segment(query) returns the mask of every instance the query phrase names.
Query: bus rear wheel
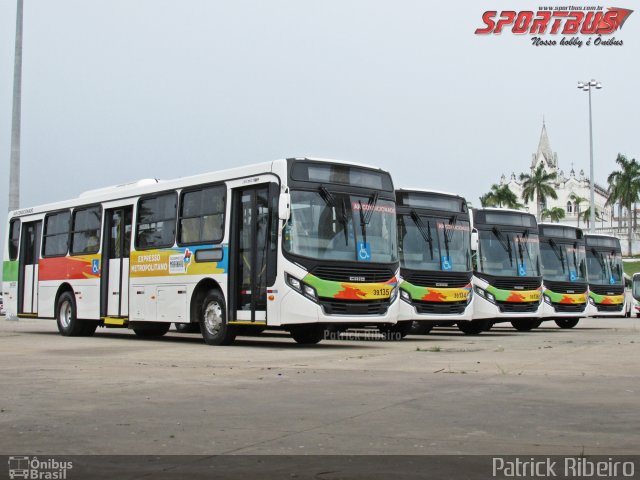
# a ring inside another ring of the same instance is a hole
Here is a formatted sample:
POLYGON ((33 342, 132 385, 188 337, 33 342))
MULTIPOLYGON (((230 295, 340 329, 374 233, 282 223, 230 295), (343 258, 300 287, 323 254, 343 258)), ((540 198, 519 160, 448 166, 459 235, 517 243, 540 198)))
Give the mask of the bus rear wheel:
POLYGON ((137 336, 146 338, 159 337, 163 336, 167 333, 171 325, 170 323, 162 322, 140 322, 131 327, 137 336))
POLYGON ((91 336, 96 330, 98 323, 94 321, 81 320, 77 319, 77 310, 74 295, 69 292, 65 292, 58 298, 56 313, 56 317, 59 333, 65 336, 91 336))
POLYGON ((511 323, 514 328, 519 331, 530 331, 540 326, 542 322, 538 320, 526 319, 519 319, 515 320, 512 320, 511 323))
POLYGON ((230 345, 235 339, 237 333, 235 328, 227 323, 226 306, 222 293, 212 290, 206 295, 202 304, 199 319, 200 330, 205 343, 209 345, 230 345))
POLYGON ((580 319, 558 319, 560 318, 554 320, 557 326, 563 329, 568 329, 573 328, 578 324, 579 320, 580 319))
POLYGON ((297 343, 309 345, 318 343, 325 337, 325 330, 324 326, 315 324, 303 325, 292 326, 289 331, 292 337, 297 343))
POLYGON ((467 335, 478 335, 483 331, 491 329, 491 323, 487 320, 474 320, 470 321, 461 322, 457 323, 458 329, 467 335))

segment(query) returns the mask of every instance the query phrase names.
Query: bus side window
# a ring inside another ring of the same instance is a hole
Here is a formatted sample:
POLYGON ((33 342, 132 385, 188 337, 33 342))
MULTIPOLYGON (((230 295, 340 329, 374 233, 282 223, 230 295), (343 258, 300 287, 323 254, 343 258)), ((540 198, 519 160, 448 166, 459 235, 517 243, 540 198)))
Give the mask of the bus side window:
POLYGON ((226 185, 218 185, 182 192, 179 216, 179 223, 178 244, 182 245, 219 243, 222 239, 224 234, 224 221, 226 201, 226 185))
POLYGON ((173 246, 175 239, 177 204, 177 195, 173 192, 140 199, 139 203, 137 224, 136 229, 136 247, 141 249, 169 247, 173 246))
POLYGON ((10 221, 9 236, 9 260, 13 261, 17 259, 19 250, 20 228, 21 223, 19 219, 13 219, 10 221))

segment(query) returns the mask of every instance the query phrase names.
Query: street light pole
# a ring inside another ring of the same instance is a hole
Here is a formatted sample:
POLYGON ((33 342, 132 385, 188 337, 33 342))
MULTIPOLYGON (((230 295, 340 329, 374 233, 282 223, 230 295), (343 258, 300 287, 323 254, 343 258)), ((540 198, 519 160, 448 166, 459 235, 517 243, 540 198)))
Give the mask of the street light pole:
POLYGON ((23 16, 23 0, 17 0, 16 28, 14 70, 13 101, 11 142, 9 184, 9 197, 8 210, 10 211, 19 209, 20 185, 20 143, 21 111, 21 90, 22 68, 22 50, 23 16))
POLYGON ((593 148, 592 119, 592 111, 591 90, 593 86, 597 89, 602 89, 602 84, 593 79, 587 82, 578 82, 578 88, 588 92, 589 100, 589 130, 590 152, 590 220, 589 231, 593 234, 595 231, 595 184, 594 171, 593 148))

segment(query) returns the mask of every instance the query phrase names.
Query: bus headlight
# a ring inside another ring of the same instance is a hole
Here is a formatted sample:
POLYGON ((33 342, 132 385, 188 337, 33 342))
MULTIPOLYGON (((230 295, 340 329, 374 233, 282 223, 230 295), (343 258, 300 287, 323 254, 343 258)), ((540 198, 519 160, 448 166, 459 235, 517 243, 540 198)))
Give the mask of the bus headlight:
POLYGON ((495 296, 491 293, 477 286, 474 287, 475 293, 477 293, 480 297, 484 298, 490 302, 495 304, 496 302, 495 296))
POLYGON ((399 287, 398 286, 394 286, 392 290, 389 299, 390 303, 392 303, 396 298, 398 294, 399 287))
POLYGON ((401 299, 408 303, 411 303, 411 297, 409 293, 405 290, 404 289, 400 289, 400 295, 401 299))
POLYGON ((486 292, 486 296, 487 300, 491 302, 491 303, 495 303, 495 296, 492 294, 488 292, 486 292))
POLYGON ((595 306, 596 304, 593 298, 591 297, 589 297, 588 300, 591 305, 595 306))
POLYGON ((481 297, 484 298, 486 298, 486 292, 481 288, 477 286, 475 286, 474 288, 475 292, 481 297))
POLYGON ((315 288, 288 274, 286 274, 286 280, 287 284, 299 293, 311 300, 317 303, 318 299, 318 296, 315 288))
POLYGON ((470 290, 467 297, 467 304, 468 306, 471 302, 473 297, 473 290, 470 290))

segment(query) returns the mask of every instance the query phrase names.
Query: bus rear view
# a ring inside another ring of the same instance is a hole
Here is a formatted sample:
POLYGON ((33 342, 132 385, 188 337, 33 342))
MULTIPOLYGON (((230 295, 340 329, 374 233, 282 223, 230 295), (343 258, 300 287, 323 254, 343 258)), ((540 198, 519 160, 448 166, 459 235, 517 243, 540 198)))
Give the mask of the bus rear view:
POLYGON ((398 220, 398 240, 401 270, 399 330, 412 326, 411 333, 427 333, 434 325, 452 325, 459 322, 469 322, 472 318, 472 294, 471 281, 472 273, 470 239, 470 217, 465 199, 456 195, 430 191, 400 189, 396 193, 398 220))
POLYGON ((542 280, 539 256, 538 226, 535 217, 531 214, 513 210, 484 208, 473 210, 473 224, 474 232, 472 246, 476 251, 473 282, 475 295, 473 321, 468 324, 460 323, 459 327, 464 333, 475 334, 491 327, 493 323, 509 321, 517 328, 536 326, 541 314, 542 280))
POLYGON ((595 317, 605 317, 609 316, 620 317, 624 316, 624 282, 620 240, 616 237, 597 234, 585 234, 587 270, 587 275, 589 286, 589 304, 587 310, 588 316, 595 317))
POLYGON ((540 257, 542 261, 543 295, 543 301, 542 320, 554 320, 560 328, 572 328, 576 326, 581 317, 586 316, 588 291, 586 262, 585 239, 581 229, 567 225, 560 225, 552 223, 541 223, 538 227, 540 234, 540 257))

